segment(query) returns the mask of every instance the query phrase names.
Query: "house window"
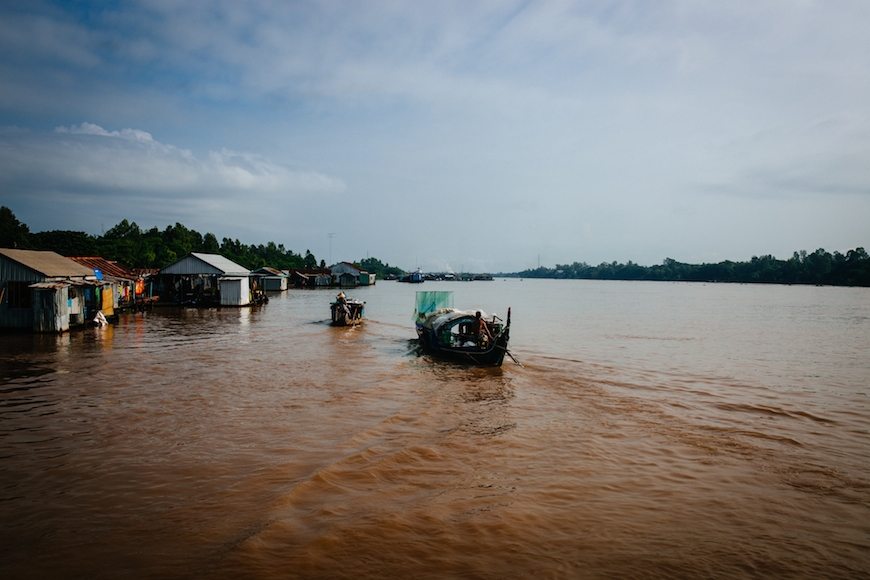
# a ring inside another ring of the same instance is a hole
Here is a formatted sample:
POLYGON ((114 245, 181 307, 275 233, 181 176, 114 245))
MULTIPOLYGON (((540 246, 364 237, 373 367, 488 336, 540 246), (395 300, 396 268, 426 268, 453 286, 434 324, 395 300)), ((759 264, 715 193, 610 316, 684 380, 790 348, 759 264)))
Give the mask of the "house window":
POLYGON ((7 291, 7 304, 8 308, 31 308, 32 306, 31 297, 30 282, 8 282, 7 291))

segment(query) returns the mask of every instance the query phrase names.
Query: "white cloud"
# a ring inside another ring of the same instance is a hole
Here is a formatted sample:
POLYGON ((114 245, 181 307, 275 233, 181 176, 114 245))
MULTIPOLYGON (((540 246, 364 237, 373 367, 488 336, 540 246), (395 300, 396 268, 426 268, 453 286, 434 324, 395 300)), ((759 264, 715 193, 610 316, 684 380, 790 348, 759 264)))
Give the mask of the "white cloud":
POLYGON ((680 260, 683 247, 743 260, 745 247, 764 254, 780 238, 794 250, 867 236, 852 207, 870 204, 870 56, 870 4, 862 0, 737 0, 733 2, 569 0, 400 3, 388 0, 365 2, 184 2, 131 0, 78 19, 79 11, 35 3, 12 14, 0 10, 0 122, 25 128, 0 134, 0 181, 6 194, 93 201, 93 213, 121 198, 116 214, 129 218, 145 204, 172 222, 194 216, 237 227, 228 216, 274 229, 257 233, 280 240, 292 218, 295 232, 331 232, 337 210, 354 215, 343 239, 389 248, 378 257, 407 266, 430 259, 456 265, 501 260, 493 269, 525 267, 541 252, 561 261, 632 260, 656 264, 666 255, 680 260), (511 238, 464 243, 461 224, 452 235, 418 236, 419 218, 444 207, 485 215, 511 238), (802 219, 830 225, 827 234, 804 226, 805 243, 787 229, 802 219), (769 224, 747 218, 763 212, 769 224), (26 50, 32 36, 39 46, 26 50))
POLYGON ((55 190, 68 190, 71 194, 96 196, 120 194, 158 196, 168 198, 187 197, 207 199, 256 194, 262 199, 277 195, 281 197, 343 192, 346 186, 341 179, 312 171, 296 171, 255 154, 233 152, 225 149, 198 159, 190 150, 155 141, 150 133, 137 129, 107 130, 95 124, 86 122, 76 126, 56 128, 53 134, 0 135, 0 171, 4 176, 0 180, 32 189, 34 193, 51 186, 55 190))
POLYGON ((65 133, 87 135, 95 135, 107 137, 115 137, 140 141, 153 142, 153 138, 151 134, 144 131, 126 128, 119 131, 108 131, 97 125, 88 122, 84 122, 78 126, 74 125, 68 128, 61 126, 54 130, 59 133, 65 133))

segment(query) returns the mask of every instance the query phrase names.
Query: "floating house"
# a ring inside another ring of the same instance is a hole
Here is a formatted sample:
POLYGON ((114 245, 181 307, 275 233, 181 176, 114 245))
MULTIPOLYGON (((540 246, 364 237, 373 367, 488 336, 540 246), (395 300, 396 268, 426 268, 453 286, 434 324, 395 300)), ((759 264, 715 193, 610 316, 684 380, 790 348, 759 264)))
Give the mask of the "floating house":
POLYGON ((321 268, 315 269, 295 269, 285 271, 294 287, 299 288, 311 289, 331 287, 333 283, 332 273, 330 269, 321 268))
POLYGON ((106 316, 114 315, 115 291, 111 282, 98 280, 93 270, 54 252, 13 249, 0 249, 0 328, 30 329, 36 332, 48 332, 61 333, 92 320, 100 310, 106 316))
POLYGON ((280 270, 267 267, 262 267, 253 271, 252 274, 259 276, 262 281, 262 289, 269 291, 286 291, 288 288, 288 284, 289 276, 280 270))
POLYGON ((161 269, 158 276, 158 288, 161 293, 161 300, 193 306, 244 306, 252 304, 258 291, 257 278, 247 269, 218 254, 192 253, 187 256, 161 269))
POLYGON ((144 299, 144 285, 140 276, 115 261, 107 260, 101 257, 86 257, 70 256, 69 259, 92 270, 97 279, 111 282, 115 291, 113 302, 115 308, 127 308, 135 306, 137 298, 144 299))
POLYGON ((334 265, 330 268, 333 279, 333 285, 344 287, 350 287, 362 285, 373 285, 375 282, 375 274, 371 274, 365 271, 353 264, 348 262, 341 262, 334 265))

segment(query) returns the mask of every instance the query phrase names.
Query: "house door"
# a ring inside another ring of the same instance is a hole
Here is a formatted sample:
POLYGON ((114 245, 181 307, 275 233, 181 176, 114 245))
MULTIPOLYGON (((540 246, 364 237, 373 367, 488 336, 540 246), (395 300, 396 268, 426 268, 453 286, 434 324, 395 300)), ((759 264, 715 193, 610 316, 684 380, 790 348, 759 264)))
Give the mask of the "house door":
POLYGON ((99 305, 97 303, 97 294, 94 287, 88 286, 83 287, 84 311, 84 318, 86 322, 93 319, 99 309, 99 305))

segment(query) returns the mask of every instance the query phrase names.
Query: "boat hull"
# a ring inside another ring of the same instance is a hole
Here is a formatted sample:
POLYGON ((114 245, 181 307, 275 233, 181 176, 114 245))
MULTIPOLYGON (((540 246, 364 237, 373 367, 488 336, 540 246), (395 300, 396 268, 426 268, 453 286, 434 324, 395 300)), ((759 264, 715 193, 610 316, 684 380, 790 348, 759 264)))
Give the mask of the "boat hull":
POLYGON ((416 325, 419 342, 423 351, 436 357, 479 366, 501 366, 507 350, 509 339, 509 329, 505 329, 498 335, 492 343, 485 348, 478 346, 450 346, 442 344, 437 337, 437 333, 425 326, 418 324, 416 325))
POLYGON ((331 320, 330 324, 333 326, 354 326, 360 324, 364 318, 364 302, 348 301, 345 306, 337 302, 331 304, 331 320))

